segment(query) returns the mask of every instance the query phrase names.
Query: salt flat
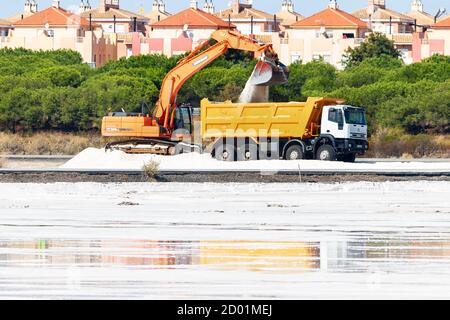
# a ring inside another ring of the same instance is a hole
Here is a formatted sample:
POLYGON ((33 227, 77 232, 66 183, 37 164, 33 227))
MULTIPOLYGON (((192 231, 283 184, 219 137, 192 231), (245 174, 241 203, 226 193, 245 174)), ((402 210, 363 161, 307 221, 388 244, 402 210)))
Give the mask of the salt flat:
POLYGON ((89 183, 27 184, 0 184, 0 298, 104 298, 173 299, 234 298, 238 299, 267 298, 357 298, 450 298, 450 182, 419 182, 377 183, 362 182, 337 184, 200 184, 162 183, 102 184, 89 183))

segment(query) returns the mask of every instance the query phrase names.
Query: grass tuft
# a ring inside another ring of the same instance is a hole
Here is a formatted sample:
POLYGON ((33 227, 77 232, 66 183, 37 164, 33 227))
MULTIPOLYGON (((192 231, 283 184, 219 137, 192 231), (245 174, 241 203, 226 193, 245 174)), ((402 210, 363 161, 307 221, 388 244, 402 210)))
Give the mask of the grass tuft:
POLYGON ((150 160, 150 161, 146 163, 143 167, 144 175, 147 179, 154 179, 159 171, 160 164, 159 162, 154 160, 150 160))

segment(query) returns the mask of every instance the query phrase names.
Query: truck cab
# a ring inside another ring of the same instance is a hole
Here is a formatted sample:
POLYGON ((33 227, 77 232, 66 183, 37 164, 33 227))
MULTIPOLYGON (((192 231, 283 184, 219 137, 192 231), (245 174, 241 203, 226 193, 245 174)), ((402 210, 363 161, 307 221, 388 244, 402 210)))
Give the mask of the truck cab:
POLYGON ((364 109, 348 105, 331 105, 329 106, 324 106, 322 112, 320 132, 320 137, 318 141, 323 141, 323 138, 327 139, 329 145, 333 147, 334 153, 330 151, 330 148, 324 147, 320 151, 317 147, 317 158, 321 160, 334 160, 334 158, 341 158, 342 160, 352 162, 357 154, 364 154, 368 148, 367 136, 368 138, 368 128, 364 109))

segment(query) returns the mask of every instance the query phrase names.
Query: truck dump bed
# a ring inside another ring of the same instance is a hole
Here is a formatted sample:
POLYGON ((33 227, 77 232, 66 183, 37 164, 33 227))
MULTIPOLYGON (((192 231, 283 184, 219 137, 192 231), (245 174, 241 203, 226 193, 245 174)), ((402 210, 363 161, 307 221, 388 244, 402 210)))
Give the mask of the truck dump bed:
POLYGON ((318 135, 320 126, 321 112, 324 105, 335 105, 340 102, 334 99, 320 98, 310 98, 305 102, 273 103, 233 103, 229 102, 221 103, 210 102, 207 98, 202 100, 201 105, 202 139, 228 138, 243 138, 247 137, 260 138, 269 138, 273 137, 282 138, 310 138, 318 135))

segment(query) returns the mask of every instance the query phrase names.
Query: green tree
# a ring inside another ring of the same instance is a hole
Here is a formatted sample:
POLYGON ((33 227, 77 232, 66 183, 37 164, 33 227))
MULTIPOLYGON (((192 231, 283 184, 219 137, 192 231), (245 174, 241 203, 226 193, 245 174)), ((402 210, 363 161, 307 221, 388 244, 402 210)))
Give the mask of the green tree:
POLYGON ((374 33, 370 34, 368 38, 359 46, 354 48, 348 48, 345 53, 344 57, 343 62, 346 68, 351 68, 358 65, 366 59, 385 56, 395 58, 397 59, 400 58, 401 54, 399 50, 395 48, 393 41, 389 40, 386 36, 380 33, 374 33))

